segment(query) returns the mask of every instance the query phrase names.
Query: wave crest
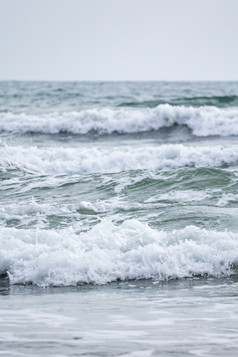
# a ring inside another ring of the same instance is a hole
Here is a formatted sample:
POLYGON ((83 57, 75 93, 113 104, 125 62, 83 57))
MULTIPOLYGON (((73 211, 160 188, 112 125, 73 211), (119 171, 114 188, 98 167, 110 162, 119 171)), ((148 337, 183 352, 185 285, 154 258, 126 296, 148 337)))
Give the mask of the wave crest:
POLYGON ((141 148, 125 146, 108 149, 96 148, 85 149, 77 148, 47 148, 35 147, 25 148, 20 146, 14 147, 0 147, 0 170, 4 172, 15 169, 49 175, 66 174, 116 173, 121 171, 136 170, 148 170, 171 169, 185 167, 224 167, 238 165, 238 147, 234 146, 228 147, 219 146, 209 147, 204 146, 198 147, 179 144, 167 144, 169 145, 151 146, 146 146, 141 148))
POLYGON ((6 113, 1 113, 0 118, 0 131, 19 133, 35 133, 56 134, 64 132, 67 133, 84 135, 93 132, 99 134, 110 134, 114 133, 125 134, 144 132, 154 130, 158 130, 165 127, 170 127, 176 124, 181 125, 186 125, 192 132, 195 136, 205 136, 216 135, 221 136, 238 135, 238 108, 226 109, 211 107, 199 107, 199 108, 180 106, 172 106, 168 104, 160 105, 153 109, 127 109, 111 109, 107 108, 101 109, 92 109, 79 112, 70 112, 39 115, 34 115, 6 113))
POLYGON ((14 228, 1 228, 0 273, 8 273, 11 283, 32 283, 42 286, 54 285, 59 286, 75 285, 79 283, 88 283, 103 284, 118 280, 153 278, 161 280, 166 279, 191 277, 196 275, 222 276, 228 276, 235 272, 232 268, 238 265, 238 235, 231 232, 219 232, 202 229, 193 226, 189 226, 184 229, 170 232, 156 231, 147 225, 136 220, 126 221, 119 226, 106 219, 88 232, 77 235, 70 231, 40 231, 18 230, 14 228))

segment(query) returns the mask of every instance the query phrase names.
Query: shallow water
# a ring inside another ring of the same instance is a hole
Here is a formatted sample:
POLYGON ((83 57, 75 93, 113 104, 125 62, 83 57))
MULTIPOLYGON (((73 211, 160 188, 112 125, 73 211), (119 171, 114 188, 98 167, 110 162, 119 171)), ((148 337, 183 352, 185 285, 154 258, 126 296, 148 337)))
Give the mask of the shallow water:
POLYGON ((133 281, 113 283, 105 286, 88 286, 61 288, 47 288, 43 289, 31 286, 1 286, 1 303, 0 352, 7 356, 31 355, 76 356, 183 356, 236 356, 238 344, 237 339, 238 298, 237 289, 238 283, 236 278, 228 279, 193 279, 165 282, 154 282, 150 280, 133 281))
POLYGON ((237 348, 237 307, 238 225, 237 221, 238 177, 238 83, 125 83, 94 83, 0 82, 0 260, 1 338, 0 353, 4 355, 40 355, 67 356, 72 355, 121 356, 185 355, 204 356, 235 355, 237 348))

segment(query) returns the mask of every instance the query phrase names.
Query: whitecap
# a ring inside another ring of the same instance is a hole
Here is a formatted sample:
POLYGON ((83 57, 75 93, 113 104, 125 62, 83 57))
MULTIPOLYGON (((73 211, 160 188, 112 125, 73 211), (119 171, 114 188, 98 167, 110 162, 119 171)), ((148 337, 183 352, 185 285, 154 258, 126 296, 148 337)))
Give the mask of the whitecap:
POLYGON ((222 232, 197 228, 193 225, 180 230, 174 230, 170 232, 158 231, 137 220, 128 220, 119 225, 114 223, 110 220, 106 219, 88 231, 77 235, 71 227, 61 231, 47 230, 29 230, 10 228, 0 228, 1 243, 0 262, 0 273, 8 273, 11 284, 26 283, 32 283, 42 286, 54 285, 59 286, 75 285, 79 283, 86 283, 103 284, 118 280, 154 278, 158 280, 191 277, 195 275, 207 275, 216 277, 227 276, 233 273, 232 267, 238 264, 238 234, 226 231, 222 232))
POLYGON ((83 135, 92 132, 99 134, 110 134, 114 132, 127 134, 132 133, 136 133, 154 130, 158 130, 164 127, 170 127, 176 124, 185 125, 197 136, 205 136, 216 135, 221 136, 238 135, 238 108, 219 108, 206 106, 198 107, 172 106, 168 104, 163 104, 152 109, 148 108, 142 109, 116 109, 108 108, 83 110, 79 112, 65 112, 61 113, 57 112, 48 114, 36 115, 25 114, 25 113, 16 114, 9 112, 0 114, 0 131, 19 133, 23 134, 29 132, 37 133, 54 134, 64 132, 83 135))

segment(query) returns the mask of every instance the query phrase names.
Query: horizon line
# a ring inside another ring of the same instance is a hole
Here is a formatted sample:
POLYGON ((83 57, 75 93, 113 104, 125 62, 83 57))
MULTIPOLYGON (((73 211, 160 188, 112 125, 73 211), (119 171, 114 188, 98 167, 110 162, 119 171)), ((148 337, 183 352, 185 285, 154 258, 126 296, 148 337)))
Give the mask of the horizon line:
POLYGON ((193 79, 189 80, 183 79, 179 80, 177 79, 173 80, 169 79, 147 79, 149 80, 143 79, 134 80, 128 79, 110 79, 112 80, 104 79, 53 79, 0 79, 0 82, 93 82, 91 83, 100 82, 110 83, 123 82, 172 82, 179 82, 183 83, 190 82, 208 82, 206 83, 215 82, 238 82, 238 79, 221 79, 193 79))

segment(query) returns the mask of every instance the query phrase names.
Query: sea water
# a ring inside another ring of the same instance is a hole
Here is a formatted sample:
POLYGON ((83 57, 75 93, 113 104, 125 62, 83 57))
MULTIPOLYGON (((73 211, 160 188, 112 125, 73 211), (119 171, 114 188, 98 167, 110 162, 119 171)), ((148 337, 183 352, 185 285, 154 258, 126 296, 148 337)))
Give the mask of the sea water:
POLYGON ((238 348, 238 189, 238 82, 213 83, 129 82, 0 82, 0 336, 0 354, 7 356, 183 356, 236 356, 238 348))

